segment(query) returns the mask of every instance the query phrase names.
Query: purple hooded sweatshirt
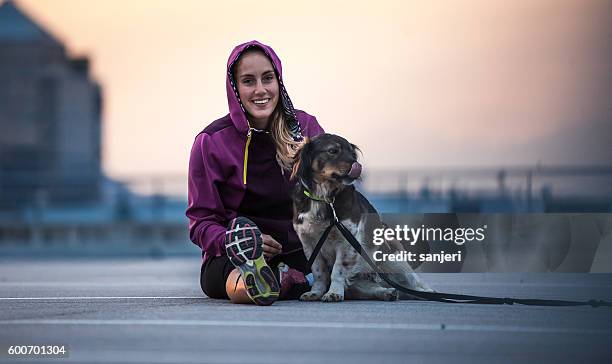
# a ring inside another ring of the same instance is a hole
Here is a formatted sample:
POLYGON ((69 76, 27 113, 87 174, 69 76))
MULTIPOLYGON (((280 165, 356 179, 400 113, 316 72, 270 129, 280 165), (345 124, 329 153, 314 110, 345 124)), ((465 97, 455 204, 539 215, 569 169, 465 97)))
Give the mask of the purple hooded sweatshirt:
POLYGON ((188 179, 188 207, 185 213, 189 220, 190 240, 202 249, 204 261, 211 256, 220 256, 224 254, 224 237, 228 222, 239 215, 249 217, 256 223, 264 234, 269 234, 283 245, 282 255, 302 249, 292 225, 292 209, 291 194, 294 184, 289 178, 289 173, 283 173, 275 158, 276 152, 275 146, 269 133, 251 128, 235 88, 232 76, 232 67, 243 51, 250 47, 259 47, 272 61, 279 83, 279 100, 286 114, 291 115, 289 128, 294 136, 312 137, 324 132, 314 117, 300 110, 294 110, 283 83, 281 61, 270 47, 255 41, 250 41, 236 47, 232 52, 227 63, 226 86, 229 109, 229 114, 213 122, 196 136, 190 155, 188 179))

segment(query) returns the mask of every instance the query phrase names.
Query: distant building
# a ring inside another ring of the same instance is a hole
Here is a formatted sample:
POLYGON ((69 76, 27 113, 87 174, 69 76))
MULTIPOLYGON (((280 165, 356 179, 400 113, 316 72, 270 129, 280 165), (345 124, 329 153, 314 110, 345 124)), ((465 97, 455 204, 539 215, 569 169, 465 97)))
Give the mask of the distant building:
POLYGON ((0 208, 19 208, 34 204, 67 204, 98 201, 101 175, 101 108, 102 100, 100 86, 89 77, 89 60, 85 58, 69 58, 63 45, 51 35, 30 19, 10 0, 0 5, 0 208))

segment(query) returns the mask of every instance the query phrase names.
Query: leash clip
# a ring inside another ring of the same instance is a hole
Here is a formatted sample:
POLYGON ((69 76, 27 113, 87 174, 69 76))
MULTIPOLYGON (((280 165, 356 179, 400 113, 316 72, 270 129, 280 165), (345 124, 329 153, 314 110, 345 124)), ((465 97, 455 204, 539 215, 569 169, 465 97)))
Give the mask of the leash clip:
POLYGON ((333 214, 333 218, 335 222, 339 222, 339 220, 336 213, 335 209, 333 205, 335 198, 330 202, 328 202, 329 205, 333 214))

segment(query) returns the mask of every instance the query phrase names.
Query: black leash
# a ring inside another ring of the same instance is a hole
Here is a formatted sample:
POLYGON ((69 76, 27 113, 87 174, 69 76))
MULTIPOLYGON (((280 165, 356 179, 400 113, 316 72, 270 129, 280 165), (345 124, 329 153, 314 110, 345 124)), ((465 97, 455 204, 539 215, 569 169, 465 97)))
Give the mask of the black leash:
POLYGON ((332 202, 317 198, 313 198, 313 195, 305 191, 305 195, 316 201, 328 203, 333 213, 333 220, 323 233, 309 258, 307 265, 307 270, 310 270, 315 260, 333 227, 337 227, 340 232, 353 248, 357 251, 370 267, 378 276, 392 287, 398 290, 421 300, 434 301, 448 303, 489 304, 506 304, 511 305, 516 304, 536 306, 573 306, 612 307, 612 302, 600 300, 578 301, 534 299, 503 298, 434 292, 424 292, 411 289, 404 286, 396 282, 389 278, 387 273, 380 272, 365 250, 352 234, 338 219, 332 202))

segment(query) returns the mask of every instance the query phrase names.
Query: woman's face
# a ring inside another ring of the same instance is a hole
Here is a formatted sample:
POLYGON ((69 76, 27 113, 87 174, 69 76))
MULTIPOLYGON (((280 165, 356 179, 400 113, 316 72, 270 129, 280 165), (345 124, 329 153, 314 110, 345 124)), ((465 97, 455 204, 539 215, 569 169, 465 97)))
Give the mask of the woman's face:
POLYGON ((235 74, 239 96, 248 115, 251 126, 260 129, 265 129, 272 114, 278 102, 279 86, 272 64, 266 55, 260 51, 251 51, 241 56, 236 65, 235 74))

